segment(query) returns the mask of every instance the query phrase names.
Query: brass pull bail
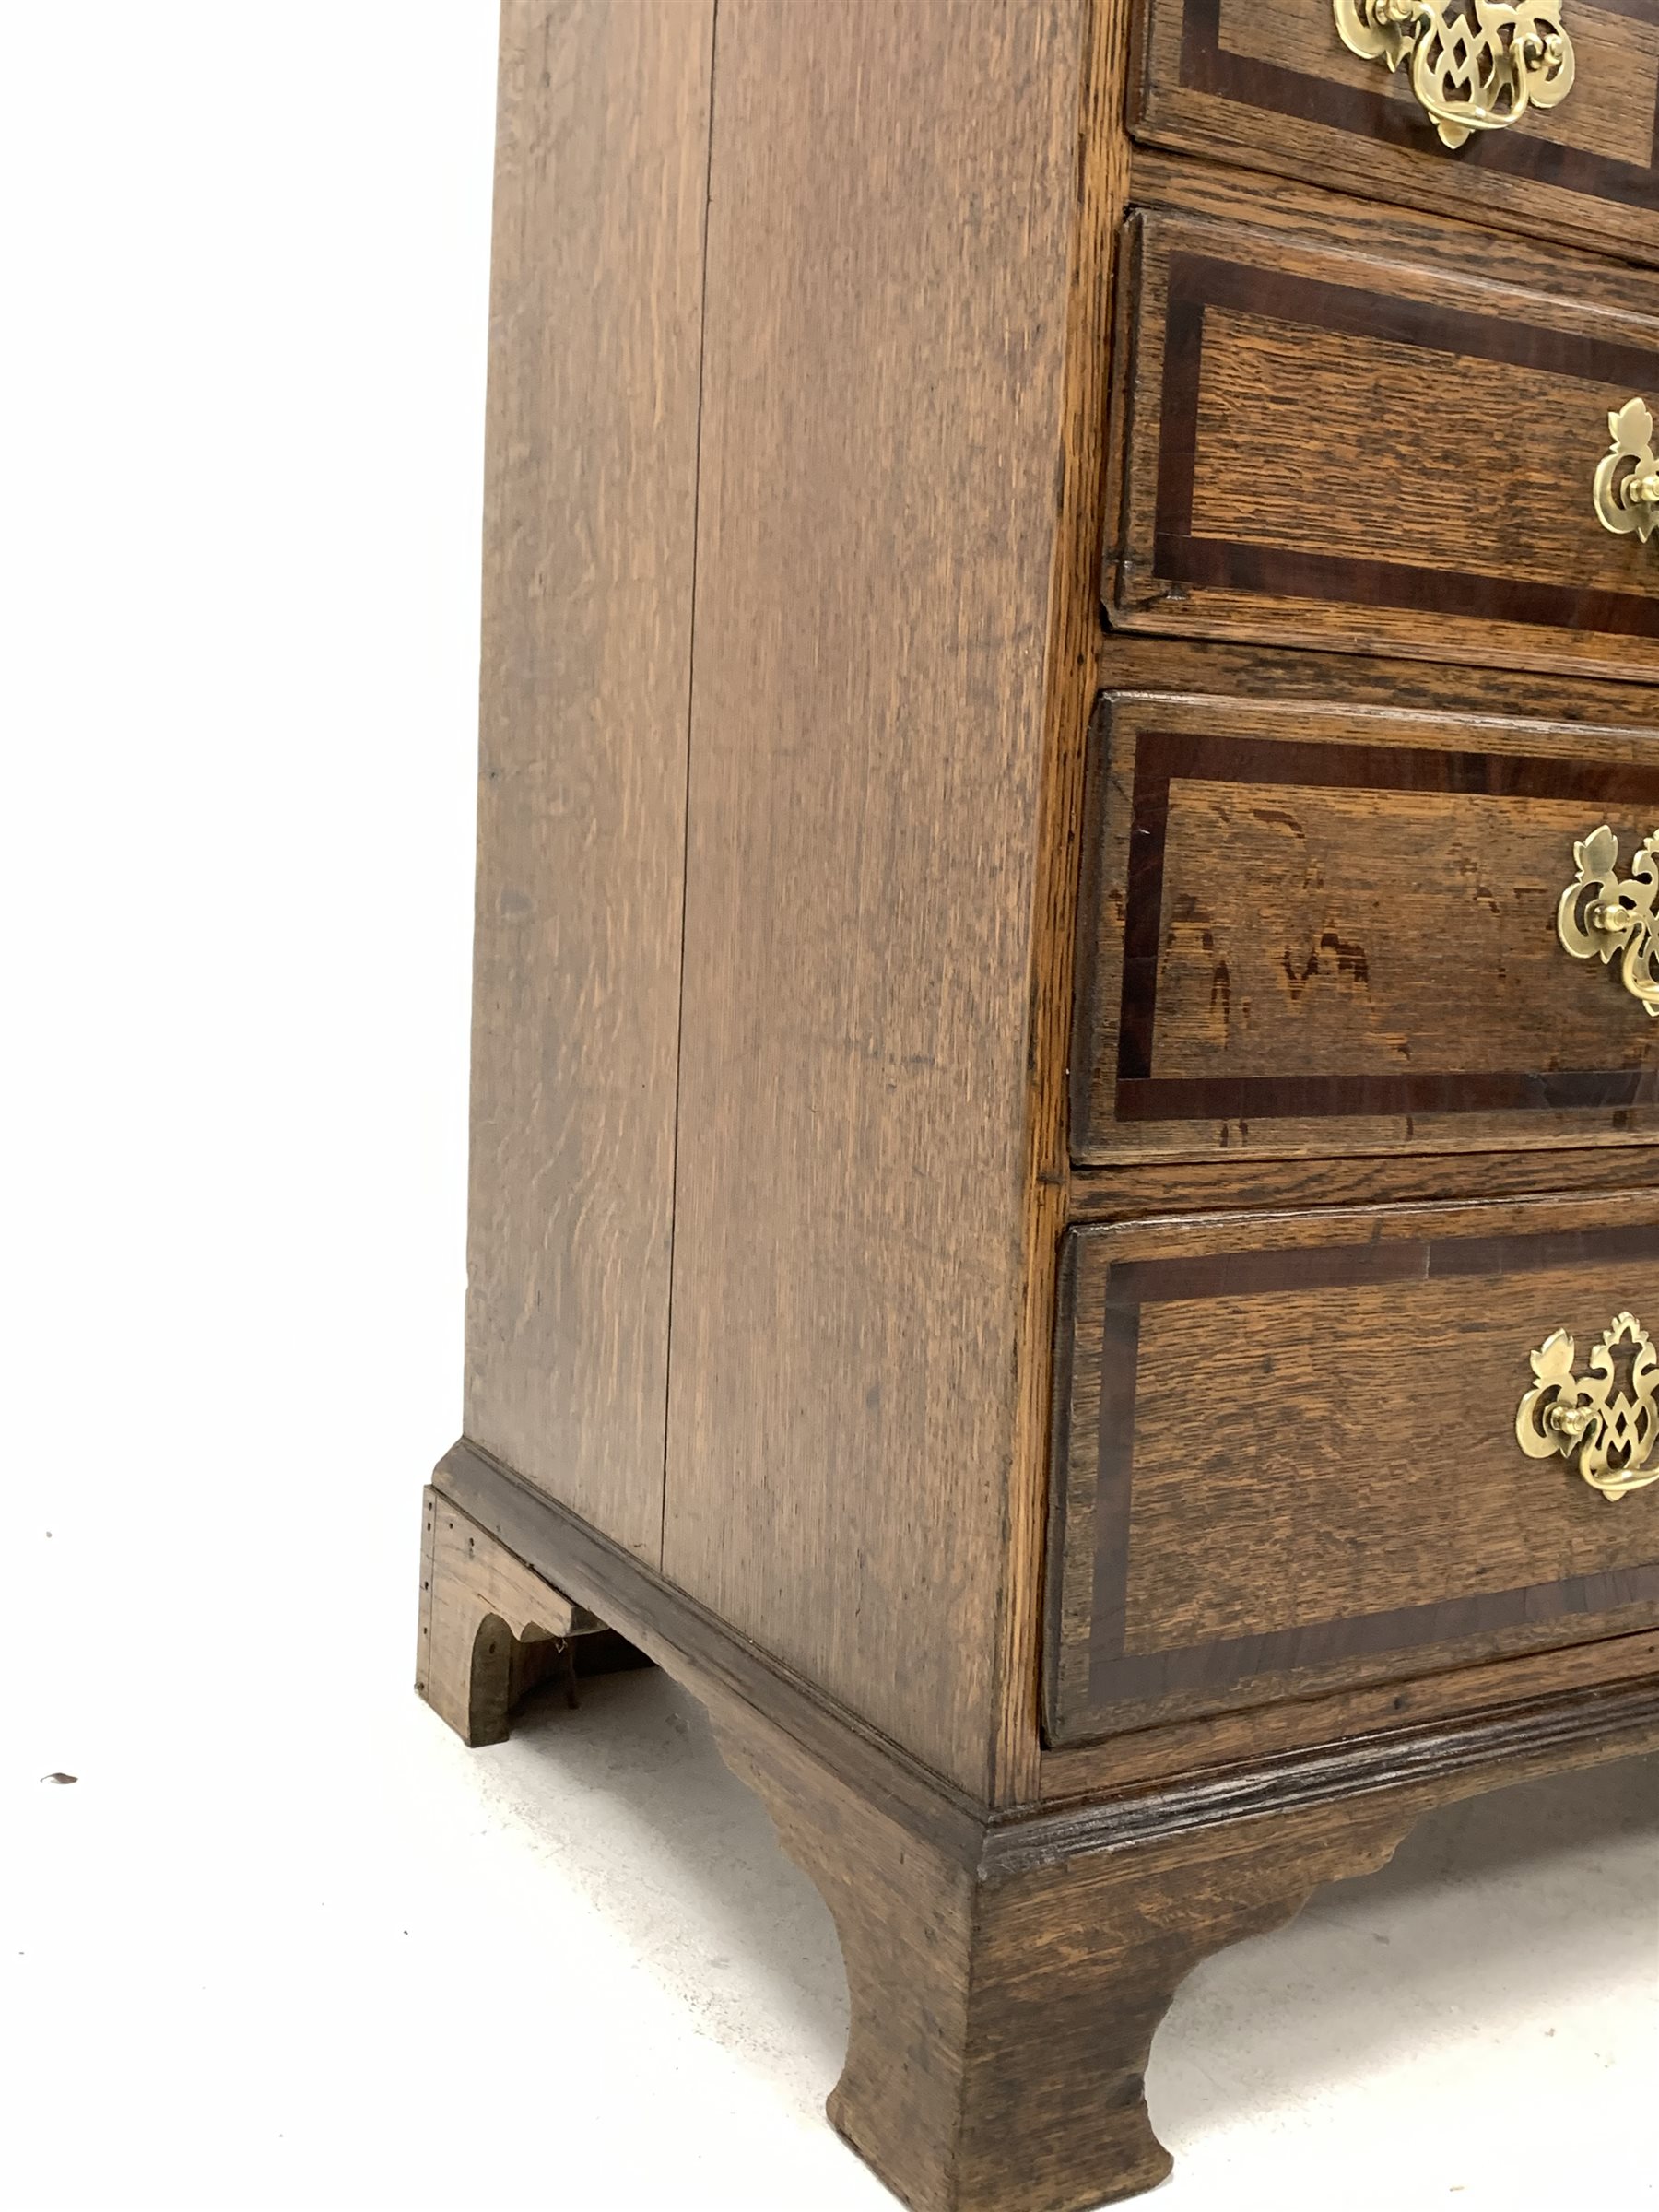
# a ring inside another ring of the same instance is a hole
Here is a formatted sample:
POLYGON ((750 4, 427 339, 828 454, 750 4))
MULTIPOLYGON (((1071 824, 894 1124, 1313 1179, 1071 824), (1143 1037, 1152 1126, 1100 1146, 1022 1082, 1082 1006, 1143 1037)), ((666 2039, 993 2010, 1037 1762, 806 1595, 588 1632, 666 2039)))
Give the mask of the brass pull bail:
POLYGON ((1344 44, 1359 58, 1382 61, 1391 72, 1409 59, 1412 91, 1446 147, 1456 149, 1475 133, 1510 128, 1534 108, 1548 110, 1565 99, 1575 80, 1575 55, 1562 20, 1564 0, 1334 0, 1335 26, 1344 44))

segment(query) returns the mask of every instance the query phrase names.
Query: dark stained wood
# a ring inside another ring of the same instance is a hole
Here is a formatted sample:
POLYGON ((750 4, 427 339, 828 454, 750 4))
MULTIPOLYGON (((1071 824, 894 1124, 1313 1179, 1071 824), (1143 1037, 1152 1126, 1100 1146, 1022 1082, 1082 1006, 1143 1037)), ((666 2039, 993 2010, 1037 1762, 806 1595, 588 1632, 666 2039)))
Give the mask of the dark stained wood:
POLYGON ((1059 1742, 1280 1694, 1430 1673, 1445 1665, 1651 1626, 1659 1608, 1659 1520, 1641 1493, 1614 1511, 1563 1462, 1527 1460, 1512 1436, 1531 1350, 1564 1325, 1588 1348, 1622 1308, 1659 1313, 1659 1193, 1433 1210, 1231 1218, 1080 1230, 1072 1237, 1067 1401, 1058 1407, 1056 1528, 1051 1594, 1050 1730, 1059 1742))
POLYGON ((1124 489, 1105 592, 1113 622, 1136 627, 1631 676, 1659 672, 1659 567, 1641 546, 1601 528, 1590 495, 1611 408, 1659 383, 1659 319, 1634 313, 1623 278, 1583 271, 1578 300, 1502 289, 1453 271, 1149 214, 1132 231, 1133 366, 1125 360, 1117 410, 1124 489), (1505 424, 1495 474, 1471 460, 1470 391, 1482 421, 1505 424))
POLYGON ((1017 1351, 1029 1324, 1022 1218, 1056 491, 1067 429, 1067 295, 1077 229, 1079 91, 1089 12, 1077 0, 967 10, 935 0, 818 8, 735 0, 721 7, 710 223, 665 1572, 743 1632, 976 1793, 987 1788, 999 1740, 1009 1469, 1022 1430, 1017 1351))
POLYGON ((1480 722, 1178 699, 1108 699, 1097 718, 1074 1058, 1074 1150, 1085 1159, 1228 1151, 1248 1154, 1558 1144, 1649 1137, 1659 1122, 1659 1037, 1611 970, 1571 959, 1556 937, 1556 904, 1575 873, 1574 844, 1602 821, 1617 823, 1628 854, 1659 824, 1659 768, 1651 735, 1535 724, 1480 722))
POLYGON ((467 1430, 646 1559, 660 1558, 702 261, 712 6, 595 7, 575 0, 509 0, 503 14, 488 448, 465 1406, 467 1430))
POLYGON ((1574 88, 1555 111, 1535 111, 1516 127, 1481 135, 1454 154, 1441 146, 1400 73, 1349 54, 1335 31, 1330 0, 1285 0, 1267 9, 1239 0, 1148 0, 1130 127, 1151 143, 1327 183, 1335 178, 1347 190, 1537 237, 1553 234, 1594 252, 1659 262, 1659 11, 1647 0, 1567 10, 1578 65, 1574 88))

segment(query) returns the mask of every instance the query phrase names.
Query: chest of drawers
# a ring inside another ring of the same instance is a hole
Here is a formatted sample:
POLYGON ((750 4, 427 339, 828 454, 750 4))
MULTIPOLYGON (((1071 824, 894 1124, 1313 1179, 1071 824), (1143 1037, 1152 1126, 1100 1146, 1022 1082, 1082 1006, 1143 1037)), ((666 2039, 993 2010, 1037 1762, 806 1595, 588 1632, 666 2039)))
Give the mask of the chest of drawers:
POLYGON ((1140 2094, 1148 2043, 1180 1979, 1206 1952, 1288 1918, 1317 1884, 1381 1864, 1422 1810, 1456 1795, 1659 1743, 1659 0, 1587 7, 1374 0, 1008 0, 612 6, 506 0, 491 330, 466 1408, 426 1498, 418 1684, 470 1741, 492 1741, 532 1681, 641 1650, 687 1682, 837 1916, 853 2007, 834 2123, 917 2212, 1067 2212, 1148 2187, 1168 2169, 1140 2094))

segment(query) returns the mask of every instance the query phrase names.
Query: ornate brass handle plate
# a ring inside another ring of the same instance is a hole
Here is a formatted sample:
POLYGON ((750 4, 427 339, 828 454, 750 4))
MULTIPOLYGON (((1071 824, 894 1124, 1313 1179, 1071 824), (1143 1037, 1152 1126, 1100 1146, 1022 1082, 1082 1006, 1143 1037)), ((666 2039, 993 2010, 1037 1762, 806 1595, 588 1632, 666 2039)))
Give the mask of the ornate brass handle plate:
POLYGON ((1518 123, 1531 107, 1546 111, 1564 100, 1573 84, 1576 58, 1563 22, 1560 0, 1334 0, 1336 28, 1346 46, 1360 58, 1382 61, 1392 72, 1409 57, 1411 88, 1447 147, 1458 148, 1476 132, 1500 129, 1518 123))
POLYGON ((1635 533, 1644 544, 1659 526, 1659 448, 1651 410, 1641 398, 1633 398, 1608 418, 1612 446, 1596 469, 1594 487, 1594 512, 1606 529, 1618 535, 1635 533))
POLYGON ((1560 896, 1556 924, 1560 943, 1572 957, 1582 959, 1598 958, 1606 964, 1620 954, 1620 981, 1651 1018, 1659 1018, 1659 832, 1653 833, 1632 856, 1629 876, 1618 874, 1618 840, 1611 828, 1605 824, 1572 847, 1578 873, 1560 896))
POLYGON ((1575 1346, 1573 1336, 1559 1329, 1529 1358, 1535 1382, 1522 1398, 1516 1419, 1516 1438, 1528 1456, 1542 1460, 1556 1453, 1571 1462, 1576 1453, 1579 1474, 1606 1498, 1614 1500, 1659 1480, 1659 1460, 1653 1456, 1659 1431, 1659 1352, 1631 1312, 1620 1312, 1589 1356, 1589 1377, 1574 1375, 1575 1346))

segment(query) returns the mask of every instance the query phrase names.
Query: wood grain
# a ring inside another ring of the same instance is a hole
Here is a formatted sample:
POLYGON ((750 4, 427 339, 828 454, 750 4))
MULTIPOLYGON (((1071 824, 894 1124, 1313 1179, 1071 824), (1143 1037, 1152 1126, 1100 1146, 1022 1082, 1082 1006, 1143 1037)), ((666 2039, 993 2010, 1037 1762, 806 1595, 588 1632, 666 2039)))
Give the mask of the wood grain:
POLYGON ((1659 260, 1659 17, 1647 0, 1604 7, 1575 3, 1568 17, 1578 65, 1573 92, 1553 112, 1534 111, 1518 127, 1482 135, 1454 155, 1441 146, 1401 73, 1349 54, 1335 33, 1329 0, 1288 0, 1269 10, 1243 0, 1148 0, 1132 116, 1135 135, 1161 147, 1326 183, 1335 177, 1350 192, 1649 263, 1659 260))
POLYGON ((1273 1636, 1339 1620, 1333 1642, 1343 1643, 1355 1618, 1581 1578, 1618 1581, 1614 1571, 1659 1563, 1659 1520, 1646 1510, 1617 1514, 1562 1465, 1524 1463, 1512 1453, 1515 1406, 1530 1380, 1526 1353, 1566 1323, 1587 1350, 1623 1304, 1659 1312, 1659 1232, 1647 1260, 1526 1277, 1282 1293, 1160 1306, 1142 1314, 1135 1488, 1126 1535, 1133 1563, 1124 1625, 1127 1653, 1273 1636), (1228 1443, 1218 1447, 1216 1405, 1227 1406, 1228 1443), (1401 1375, 1419 1379, 1420 1387, 1399 1393, 1401 1375))
POLYGON ((837 1921, 853 2014, 845 2065, 828 2108, 833 2124, 912 2212, 1068 2212, 1140 2194, 1167 2177, 1172 2162, 1150 2126, 1142 2085, 1153 2036, 1182 1979, 1206 1954, 1288 1921, 1320 1882, 1373 1870, 1387 1860, 1417 1810, 1389 1802, 1298 1816, 1124 1852, 1053 1853, 1033 1834, 1016 1850, 966 1865, 880 1816, 792 1745, 737 1712, 716 1712, 716 1738, 729 1764, 767 1803, 784 1846, 818 1885, 837 1921))
MULTIPOLYGON (((1452 161, 1437 141, 1403 69, 1392 73, 1348 52, 1336 33, 1328 0, 1286 0, 1269 15, 1239 0, 1197 0, 1186 12, 1194 46, 1213 42, 1223 73, 1232 57, 1312 78, 1314 88, 1302 97, 1315 110, 1325 97, 1339 125, 1362 111, 1335 88, 1382 98, 1390 111, 1371 135, 1418 153, 1417 174, 1425 182, 1457 179, 1453 212, 1479 218, 1488 213, 1487 175, 1532 177, 1548 171, 1563 190, 1580 195, 1562 211, 1568 218, 1595 226, 1592 238, 1606 242, 1608 228, 1636 205, 1659 213, 1659 175, 1654 172, 1655 107, 1659 100, 1659 26, 1641 3, 1600 9, 1582 0, 1569 11, 1577 67, 1573 92, 1554 110, 1532 109, 1514 135, 1497 134, 1490 152, 1482 144, 1472 161, 1452 161), (1547 147, 1571 149, 1637 173, 1612 181, 1617 197, 1597 198, 1597 170, 1543 151, 1547 147)), ((1261 89, 1289 89, 1257 73, 1241 73, 1261 89)), ((1192 75, 1206 76, 1207 58, 1194 51, 1192 75)))
POLYGON ((1571 959, 1556 936, 1556 905, 1575 873, 1574 844, 1600 822, 1616 821, 1628 853, 1659 822, 1659 769, 1642 735, 1609 729, 1214 700, 1110 697, 1096 718, 1074 1055, 1074 1151, 1083 1159, 1488 1147, 1650 1138, 1659 1119, 1659 1041, 1613 971, 1571 959))
POLYGON ((1147 1726, 1092 1742, 1051 1747, 1043 1757, 1040 1795, 1044 1802, 1077 1802, 1297 1753, 1320 1745, 1364 1745, 1402 1727, 1457 1720, 1483 1726, 1538 1698, 1652 1683, 1659 1675, 1659 1632, 1637 1630, 1543 1653, 1457 1665, 1454 1653, 1441 1654, 1441 1671, 1401 1681, 1326 1691, 1312 1698, 1275 1701, 1276 1685, 1268 1683, 1258 1704, 1243 1700, 1228 1710, 1152 1721, 1147 1726))
POLYGON ((815 9, 737 0, 721 8, 709 250, 665 1571, 745 1633, 974 1791, 990 1786, 1025 1288, 1023 1224, 1037 863, 1056 491, 1062 457, 1086 9, 1076 0, 963 10, 936 0, 815 9))
POLYGON ((1083 786, 1100 626, 1098 582, 1104 522, 1104 429, 1115 243, 1128 189, 1128 149, 1122 124, 1130 0, 1092 0, 1079 114, 1079 176, 1063 382, 1062 455, 1050 592, 1044 724, 1037 835, 1023 1206, 1024 1299, 1015 1359, 1019 1391, 1008 1479, 1007 1556, 999 1620, 994 1700, 998 1719, 990 1793, 994 1803, 1018 1802, 1035 1794, 1041 1764, 1040 1673, 1033 1657, 1040 1645, 1056 1277, 1067 1203, 1069 1130, 1068 1063, 1077 914, 1083 786))
POLYGON ((617 1544, 464 1438, 443 1456, 432 1475, 439 1494, 571 1599, 603 1619, 647 1657, 692 1685, 705 1703, 723 1698, 736 1700, 786 1733, 913 1831, 960 1851, 984 1808, 957 1785, 870 1726, 862 1717, 783 1665, 617 1544))
POLYGON ((488 441, 465 1410, 467 1431, 653 1561, 661 1545, 700 314, 712 6, 596 7, 573 0, 508 0, 503 13, 488 441))
POLYGON ((1243 96, 1292 75, 1328 0, 1217 1, 1215 49, 1242 78, 1193 80, 1190 28, 1209 0, 1155 0, 1136 63, 1123 0, 851 1, 698 0, 653 8, 506 0, 492 338, 466 1431, 428 1496, 422 1691, 476 1742, 558 1653, 639 1648, 688 1681, 838 1917, 854 2015, 835 2123, 924 2212, 1069 2212, 1162 2176, 1140 2088, 1149 2039, 1182 1973, 1218 1945, 1284 1919, 1315 1882, 1377 1863, 1429 1803, 1655 1741, 1659 1553, 1645 1497, 1608 1509, 1564 1466, 1521 1461, 1508 1434, 1529 1347, 1561 1321, 1588 1340, 1623 1302, 1659 1304, 1659 1206, 1645 1097, 1565 1104, 1205 1114, 1133 1122, 1120 1095, 1128 968, 1146 965, 1148 1084, 1391 1083, 1407 1076, 1648 1077, 1653 1053, 1604 971, 1575 967, 1548 939, 1571 838, 1605 817, 1645 835, 1659 667, 1659 566, 1587 518, 1606 407, 1659 373, 1659 276, 1548 246, 1551 235, 1655 262, 1650 112, 1659 72, 1653 0, 1580 9, 1581 99, 1457 160, 1428 148, 1381 72, 1314 63, 1309 113, 1243 96), (1130 945, 1140 741, 1188 745, 1166 786, 1159 893, 1130 945), (1234 159, 1224 168, 1126 142, 1124 78, 1140 65, 1142 133, 1234 159), (1086 729, 1099 687, 1116 694, 1088 778, 1086 729), (1053 1630, 1048 1749, 1038 1710, 1044 1619, 1053 1630), (1348 182, 1345 201, 1269 170, 1348 182))
POLYGON ((779 1704, 768 1665, 625 1552, 462 1447, 439 1469, 440 1483, 471 1483, 494 1518, 518 1514, 550 1581, 601 1603, 605 1618, 646 1647, 706 1705, 723 1754, 770 1806, 783 1843, 823 1892, 841 1939, 853 2010, 846 2062, 829 2107, 835 2124, 916 2212, 1072 2212, 1151 2186, 1170 2167, 1145 2113, 1143 2081, 1149 2043, 1178 1984, 1200 1958, 1288 1918, 1314 1886, 1375 1867, 1424 1810, 1478 1790, 1580 1767, 1659 1743, 1659 1701, 1651 1682, 1592 1694, 1570 1691, 1478 1722, 1416 1727, 1139 1789, 1097 1792, 1090 1802, 973 1814, 947 1784, 921 1781, 904 1761, 880 1762, 857 1729, 826 1728, 802 1705, 779 1704))
POLYGON ((1659 270, 1608 254, 1560 249, 1529 229, 1524 235, 1492 228, 1469 209, 1456 218, 1418 206, 1395 206, 1382 215, 1374 204, 1324 182, 1323 187, 1248 169, 1194 160, 1138 141, 1130 147, 1130 202, 1135 207, 1187 214, 1213 226, 1239 222, 1368 261, 1381 249, 1390 261, 1544 294, 1571 301, 1581 294, 1585 277, 1608 285, 1631 311, 1649 317, 1659 312, 1659 270))
POLYGON ((1591 993, 1558 954, 1554 911, 1595 794, 1534 798, 1355 788, 1300 780, 1293 768, 1265 789, 1247 773, 1182 792, 1169 818, 1165 885, 1180 913, 1159 979, 1159 1069, 1176 1080, 1209 1076, 1219 1059, 1244 1079, 1296 1074, 1388 1077, 1422 1068, 1528 1070, 1543 1056, 1548 1070, 1643 1067, 1653 1048, 1640 1006, 1607 991, 1591 993), (1218 988, 1218 967, 1194 959, 1204 927, 1230 969, 1229 988, 1218 988), (1236 969, 1219 949, 1224 938, 1239 947, 1236 969))
POLYGON ((505 1740, 512 1705, 557 1666, 571 1665, 568 1646, 573 1639, 605 1634, 603 1624, 551 1586, 429 1486, 423 1496, 423 1551, 416 1688, 470 1747, 505 1740))
POLYGON ((1659 721, 1655 688, 1642 684, 1563 677, 1490 666, 1478 660, 1466 665, 1385 658, 1368 653, 1306 652, 1208 640, 1156 637, 1120 630, 1103 633, 1097 651, 1100 683, 1114 691, 1271 701, 1300 700, 1324 706, 1380 705, 1419 713, 1479 714, 1574 724, 1652 729, 1659 721))
MULTIPOLYGON (((1190 1790, 1244 1770, 1274 1773, 1324 1747, 1351 1746, 1358 1759, 1403 1727, 1430 1731, 1437 1743, 1500 1744, 1529 1725, 1516 1709, 1561 1705, 1580 1714, 1580 1733, 1594 1734, 1599 1699, 1659 1680, 1659 1633, 1629 1634, 1495 1664, 1460 1664, 1455 1652, 1440 1654, 1441 1671, 1406 1681, 1177 1720, 1159 1719, 1104 1743, 1046 1750, 1032 1795, 991 1812, 809 1683, 783 1668, 638 1560, 465 1441, 445 1455, 432 1477, 440 1495, 569 1598, 621 1632, 628 1644, 691 1686, 705 1703, 729 1699, 777 1728, 913 1834, 960 1858, 971 1856, 980 1828, 1019 1832, 1038 1803, 1087 1798, 1112 1804, 1152 1783, 1190 1790)), ((584 1636, 577 1644, 579 1665, 606 1639, 584 1636)))
POLYGON ((1200 1164, 1138 1162, 1126 1166, 1075 1169, 1069 1182, 1070 1217, 1077 1221, 1113 1221, 1155 1216, 1260 1206, 1273 1209, 1413 1200, 1497 1198, 1581 1191, 1621 1191, 1659 1182, 1659 1166, 1638 1136, 1627 1142, 1568 1150, 1512 1149, 1333 1159, 1322 1157, 1290 1159, 1227 1157, 1225 1151, 1200 1164))
MULTIPOLYGON (((829 2107, 834 2123, 906 2203, 924 2212, 1069 2212, 1151 2186, 1170 2167, 1147 2119, 1142 2085, 1150 2041, 1177 1985, 1193 1965, 1226 1943, 1278 1925, 1316 1885, 1376 1867, 1425 1809, 1472 1792, 1645 1748, 1659 1740, 1659 1702, 1651 1683, 1591 1696, 1568 1692, 1476 1724, 1419 1727, 1077 1804, 997 1814, 964 1812, 955 1792, 874 1764, 857 1733, 797 1732, 783 1711, 752 1703, 744 1686, 767 1687, 766 1665, 624 1552, 582 1528, 551 1500, 509 1480, 496 1484, 497 1511, 516 1496, 538 1525, 541 1562, 561 1584, 602 1599, 606 1618, 637 1637, 706 1705, 723 1754, 770 1806, 783 1842, 825 1895, 842 1943, 853 2010, 847 2058, 829 2107)), ((439 1479, 479 1480, 464 1452, 447 1460, 439 1479)))
POLYGON ((1233 1218, 1077 1231, 1063 1332, 1072 1347, 1057 1448, 1064 1469, 1051 1594, 1050 1730, 1057 1741, 1287 1693, 1431 1673, 1439 1665, 1654 1625, 1659 1618, 1659 1518, 1614 1512, 1564 1463, 1526 1460, 1512 1435, 1531 1350, 1564 1325, 1588 1348, 1623 1306, 1659 1312, 1659 1195, 1648 1193, 1413 1211, 1233 1218))
POLYGON ((1632 311, 1628 283, 1583 270, 1573 302, 1376 256, 1149 214, 1131 229, 1133 360, 1124 353, 1117 408, 1123 500, 1105 592, 1114 623, 1154 629, 1650 677, 1659 669, 1659 568, 1633 540, 1614 538, 1596 522, 1590 489, 1611 409, 1659 382, 1659 320, 1632 311), (1501 465, 1486 471, 1472 458, 1470 391, 1478 386, 1504 425, 1501 465), (1409 434, 1382 433, 1396 418, 1409 434))

